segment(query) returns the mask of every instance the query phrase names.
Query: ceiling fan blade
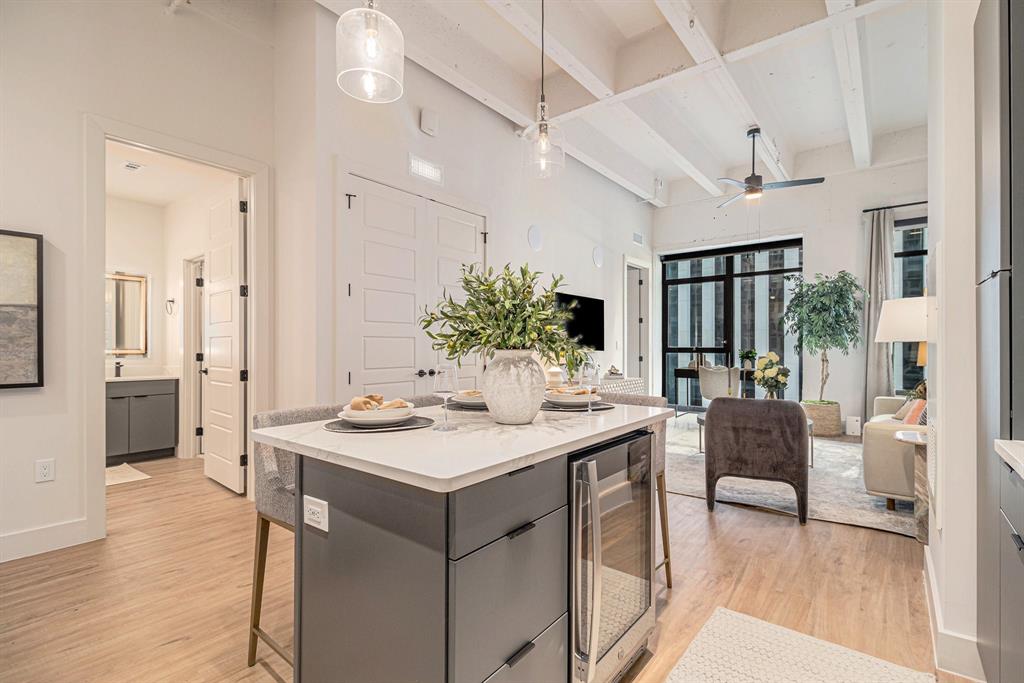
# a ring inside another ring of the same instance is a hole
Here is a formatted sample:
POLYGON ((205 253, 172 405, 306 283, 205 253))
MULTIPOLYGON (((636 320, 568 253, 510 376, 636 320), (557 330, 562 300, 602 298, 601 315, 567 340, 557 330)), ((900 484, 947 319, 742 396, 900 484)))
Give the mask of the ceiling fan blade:
POLYGON ((740 192, 716 207, 717 208, 723 208, 736 201, 744 196, 745 192, 740 192))
POLYGON ((718 178, 718 182, 729 184, 738 187, 742 189, 746 189, 747 185, 745 182, 730 178, 718 178))
POLYGON ((823 183, 825 179, 822 177, 817 178, 801 179, 793 180, 772 182, 763 184, 763 189, 767 190, 772 189, 778 189, 790 187, 817 184, 823 183))

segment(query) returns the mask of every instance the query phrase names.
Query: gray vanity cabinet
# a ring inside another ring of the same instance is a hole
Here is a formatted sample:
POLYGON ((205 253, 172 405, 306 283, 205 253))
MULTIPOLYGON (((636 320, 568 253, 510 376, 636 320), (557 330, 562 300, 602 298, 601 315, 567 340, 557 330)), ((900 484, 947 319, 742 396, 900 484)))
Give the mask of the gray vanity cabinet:
POLYGON ((173 455, 178 439, 178 414, 177 379, 108 382, 106 386, 106 458, 116 458, 126 456, 145 456, 154 457, 173 455))
POLYGON ((999 652, 1000 683, 1024 683, 1024 538, 1024 479, 1004 462, 1000 490, 1000 537, 999 560, 1000 567, 999 652))

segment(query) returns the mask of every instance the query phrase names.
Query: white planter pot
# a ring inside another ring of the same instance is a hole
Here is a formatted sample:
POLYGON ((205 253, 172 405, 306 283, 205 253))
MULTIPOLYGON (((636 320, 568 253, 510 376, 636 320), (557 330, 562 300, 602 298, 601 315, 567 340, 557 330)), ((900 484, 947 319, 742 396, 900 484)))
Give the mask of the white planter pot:
POLYGON ((482 392, 489 411, 496 422, 503 424, 526 424, 532 422, 539 410, 543 400, 546 382, 544 370, 534 357, 532 351, 518 350, 498 350, 488 363, 482 378, 482 392))

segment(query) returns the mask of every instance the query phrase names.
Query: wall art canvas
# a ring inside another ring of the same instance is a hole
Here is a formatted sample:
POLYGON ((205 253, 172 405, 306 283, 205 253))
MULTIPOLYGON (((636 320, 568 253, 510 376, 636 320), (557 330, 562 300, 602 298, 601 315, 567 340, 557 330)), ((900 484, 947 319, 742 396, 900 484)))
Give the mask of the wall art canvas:
POLYGON ((43 240, 41 235, 4 230, 0 230, 0 389, 43 386, 43 240))

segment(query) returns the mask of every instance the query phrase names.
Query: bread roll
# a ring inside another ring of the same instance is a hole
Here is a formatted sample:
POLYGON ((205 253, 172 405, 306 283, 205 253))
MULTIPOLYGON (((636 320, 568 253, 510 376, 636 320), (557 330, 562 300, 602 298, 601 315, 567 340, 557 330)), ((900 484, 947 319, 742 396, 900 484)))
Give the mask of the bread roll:
POLYGON ((361 397, 357 396, 352 399, 349 406, 353 411, 365 411, 374 410, 377 404, 375 403, 367 397, 361 397))
POLYGON ((389 401, 379 406, 379 410, 395 409, 402 408, 406 408, 410 405, 402 399, 394 399, 396 400, 389 401))
POLYGON ((379 394, 369 394, 364 397, 379 406, 384 403, 384 397, 379 394))

